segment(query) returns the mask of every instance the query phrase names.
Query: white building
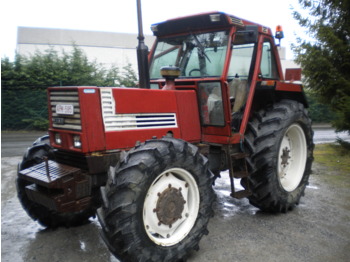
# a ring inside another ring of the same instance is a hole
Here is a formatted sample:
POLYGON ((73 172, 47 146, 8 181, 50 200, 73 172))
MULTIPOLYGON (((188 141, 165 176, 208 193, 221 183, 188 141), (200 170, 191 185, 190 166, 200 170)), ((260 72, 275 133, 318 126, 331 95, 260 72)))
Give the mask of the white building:
MULTIPOLYGON (((58 51, 64 50, 62 51, 71 52, 74 44, 84 51, 89 61, 95 61, 107 68, 113 65, 121 68, 129 63, 132 64, 133 69, 137 72, 137 61, 136 48, 138 44, 137 34, 105 32, 101 32, 77 30, 57 29, 22 27, 18 27, 17 46, 17 54, 28 55, 34 54, 37 50, 42 52, 52 47, 58 51)), ((145 36, 145 42, 149 49, 151 48, 155 38, 154 36, 145 36)))
MULTIPOLYGON (((103 32, 76 30, 39 28, 27 27, 19 27, 17 39, 17 54, 30 55, 35 53, 35 51, 44 51, 51 47, 58 51, 63 50, 67 52, 71 52, 73 44, 77 46, 84 51, 89 61, 95 61, 108 68, 113 65, 121 68, 130 63, 137 74, 137 61, 136 48, 138 44, 137 34, 118 33, 110 32, 103 32)), ((280 54, 283 71, 287 68, 299 68, 292 60, 286 60, 286 51, 284 46, 280 50, 280 54)), ((151 48, 155 38, 154 36, 146 35, 145 40, 146 45, 151 48)))

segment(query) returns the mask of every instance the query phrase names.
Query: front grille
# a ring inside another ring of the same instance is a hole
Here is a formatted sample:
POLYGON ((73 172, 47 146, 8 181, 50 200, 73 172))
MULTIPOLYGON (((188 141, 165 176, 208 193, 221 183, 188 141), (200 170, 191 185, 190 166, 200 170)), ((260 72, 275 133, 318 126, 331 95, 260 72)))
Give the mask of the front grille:
POLYGON ((50 103, 52 115, 52 124, 54 128, 72 130, 77 131, 81 131, 81 120, 79 100, 78 91, 76 90, 55 90, 50 92, 50 103), (69 107, 73 106, 73 111, 71 112, 62 113, 56 111, 57 106, 62 106, 69 107))

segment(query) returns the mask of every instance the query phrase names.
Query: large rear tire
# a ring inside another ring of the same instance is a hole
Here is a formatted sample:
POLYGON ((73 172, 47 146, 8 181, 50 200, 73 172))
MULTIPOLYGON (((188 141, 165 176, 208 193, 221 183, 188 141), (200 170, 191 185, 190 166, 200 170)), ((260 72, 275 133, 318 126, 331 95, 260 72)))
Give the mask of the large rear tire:
MULTIPOLYGON (((245 138, 245 149, 250 155, 247 160, 248 166, 250 172, 249 183, 253 195, 249 197, 250 203, 264 211, 275 212, 285 212, 292 209, 295 205, 299 203, 300 198, 304 193, 305 188, 308 183, 313 157, 313 132, 311 126, 311 121, 306 110, 302 104, 292 100, 282 100, 268 108, 257 112, 251 120, 248 125, 245 138)), ((243 181, 242 185, 247 188, 247 183, 243 181)))
MULTIPOLYGON (((59 213, 32 201, 28 197, 25 191, 25 187, 31 184, 31 183, 23 179, 18 175, 16 181, 16 185, 18 198, 22 206, 29 216, 35 221, 36 221, 44 227, 55 228, 59 226, 63 226, 67 227, 80 225, 86 223, 90 217, 94 216, 97 207, 91 207, 80 212, 66 213, 59 213)), ((46 157, 51 160, 54 160, 53 148, 49 146, 48 135, 43 137, 39 138, 33 143, 33 146, 28 149, 24 156, 22 162, 18 166, 18 171, 25 169, 40 163, 43 161, 43 157, 46 157)))
POLYGON ((102 236, 110 250, 115 256, 123 261, 177 261, 185 258, 190 250, 199 248, 198 244, 203 235, 208 233, 207 226, 209 219, 212 214, 212 205, 214 198, 212 183, 213 177, 208 168, 207 159, 201 155, 196 147, 184 141, 170 138, 150 140, 130 151, 117 169, 112 171, 108 181, 106 187, 101 189, 104 206, 97 211, 102 227, 102 236))

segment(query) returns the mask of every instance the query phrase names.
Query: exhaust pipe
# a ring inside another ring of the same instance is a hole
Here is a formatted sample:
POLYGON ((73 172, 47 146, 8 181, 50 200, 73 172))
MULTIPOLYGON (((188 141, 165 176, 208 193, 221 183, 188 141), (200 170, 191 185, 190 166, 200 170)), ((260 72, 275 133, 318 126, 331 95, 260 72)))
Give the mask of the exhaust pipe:
POLYGON ((139 87, 141 88, 150 89, 150 78, 149 74, 148 55, 149 51, 147 46, 146 46, 144 42, 144 38, 142 22, 141 1, 142 0, 137 0, 137 4, 138 24, 138 36, 137 57, 138 61, 139 83, 139 87))

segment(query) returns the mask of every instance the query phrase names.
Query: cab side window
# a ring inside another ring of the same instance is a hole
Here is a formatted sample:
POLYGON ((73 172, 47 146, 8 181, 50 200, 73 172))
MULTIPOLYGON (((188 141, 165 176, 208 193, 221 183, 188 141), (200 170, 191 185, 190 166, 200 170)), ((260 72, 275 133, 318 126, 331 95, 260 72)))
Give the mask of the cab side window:
POLYGON ((201 116, 203 125, 220 126, 225 126, 224 117, 223 100, 222 95, 221 86, 220 82, 203 82, 199 84, 199 91, 201 106, 201 116))
POLYGON ((264 78, 273 79, 277 79, 279 78, 277 68, 276 61, 272 47, 271 42, 267 39, 265 39, 263 44, 262 57, 260 68, 262 77, 264 78))

